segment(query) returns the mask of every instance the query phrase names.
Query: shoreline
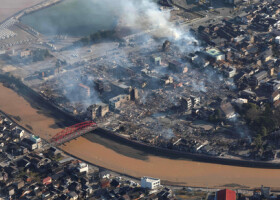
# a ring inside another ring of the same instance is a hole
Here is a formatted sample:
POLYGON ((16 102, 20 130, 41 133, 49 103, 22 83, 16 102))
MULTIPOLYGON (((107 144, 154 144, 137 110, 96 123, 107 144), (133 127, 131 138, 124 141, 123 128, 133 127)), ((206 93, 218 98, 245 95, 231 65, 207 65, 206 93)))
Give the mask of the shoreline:
POLYGON ((184 159, 205 163, 210 163, 223 165, 254 168, 269 169, 280 169, 280 163, 273 162, 269 161, 243 160, 245 159, 234 159, 226 158, 211 156, 203 154, 199 154, 186 152, 173 150, 149 145, 141 142, 130 140, 120 135, 118 135, 110 131, 100 128, 96 129, 97 134, 104 133, 105 133, 107 137, 112 138, 135 148, 138 148, 142 150, 149 151, 156 156, 160 156, 171 159, 184 159))

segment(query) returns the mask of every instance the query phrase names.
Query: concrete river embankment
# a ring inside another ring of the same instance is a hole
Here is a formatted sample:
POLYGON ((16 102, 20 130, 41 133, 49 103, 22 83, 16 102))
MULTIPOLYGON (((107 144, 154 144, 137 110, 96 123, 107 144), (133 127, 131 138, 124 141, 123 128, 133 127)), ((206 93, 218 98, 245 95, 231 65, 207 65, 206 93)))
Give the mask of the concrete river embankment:
MULTIPOLYGON (((177 152, 171 152, 161 149, 157 149, 128 141, 106 132, 100 130, 96 133, 90 133, 84 136, 71 141, 61 146, 63 150, 77 157, 102 167, 133 176, 140 177, 145 175, 157 177, 177 184, 204 187, 216 187, 231 184, 237 184, 252 187, 257 187, 263 184, 264 185, 278 188, 280 176, 280 169, 267 169, 251 167, 240 167, 245 164, 232 163, 228 160, 228 165, 216 164, 221 161, 210 160, 213 163, 200 162, 209 160, 190 155, 183 155, 177 152), (240 165, 238 166, 232 166, 229 164, 240 165)), ((0 83, 0 110, 1 110, 18 120, 18 123, 47 140, 66 126, 72 125, 77 122, 73 118, 55 108, 49 103, 42 99, 31 90, 22 85, 17 86, 17 92, 5 87, 0 83)), ((257 167, 264 167, 275 168, 279 166, 259 166, 257 167)), ((1 76, 0 80, 4 80, 1 76)))

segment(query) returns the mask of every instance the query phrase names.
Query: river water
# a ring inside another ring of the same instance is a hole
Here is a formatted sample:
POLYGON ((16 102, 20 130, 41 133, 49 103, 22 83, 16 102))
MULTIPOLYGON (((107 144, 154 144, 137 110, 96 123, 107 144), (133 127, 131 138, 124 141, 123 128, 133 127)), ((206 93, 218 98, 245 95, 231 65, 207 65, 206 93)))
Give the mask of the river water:
MULTIPOLYGON (((162 157, 143 151, 95 134, 89 134, 84 137, 80 137, 61 146, 62 149, 71 154, 92 163, 109 169, 136 177, 149 176, 160 178, 177 184, 193 186, 214 187, 223 187, 229 184, 237 184, 249 187, 258 187, 262 185, 279 188, 280 173, 280 169, 263 169, 249 168, 197 162, 181 159, 174 159, 162 157)), ((111 29, 114 25, 114 15, 102 12, 99 8, 94 6, 92 0, 65 0, 64 2, 37 12, 31 14, 22 18, 22 21, 43 33, 49 35, 64 34, 76 36, 80 36, 87 35, 96 31, 104 29, 111 29)), ((49 139, 54 135, 62 130, 66 119, 41 106, 31 98, 21 96, 12 90, 7 88, 0 84, 0 109, 17 119, 21 119, 17 122, 44 139, 49 139)))
MULTIPOLYGON (((62 149, 71 154, 92 163, 109 169, 136 177, 147 176, 157 177, 163 180, 167 180, 173 183, 192 186, 205 187, 224 187, 229 184, 237 184, 249 187, 258 187, 262 185, 273 187, 279 189, 280 169, 263 169, 249 168, 197 162, 181 159, 174 159, 163 157, 137 149, 96 134, 89 134, 84 137, 80 137, 61 146, 62 149)), ((61 115, 55 113, 29 98, 20 96, 12 90, 7 88, 0 84, 0 109, 14 117, 16 119, 20 119, 18 123, 37 134, 43 138, 48 139, 53 135, 62 130, 63 124, 65 124, 65 118, 61 115)))

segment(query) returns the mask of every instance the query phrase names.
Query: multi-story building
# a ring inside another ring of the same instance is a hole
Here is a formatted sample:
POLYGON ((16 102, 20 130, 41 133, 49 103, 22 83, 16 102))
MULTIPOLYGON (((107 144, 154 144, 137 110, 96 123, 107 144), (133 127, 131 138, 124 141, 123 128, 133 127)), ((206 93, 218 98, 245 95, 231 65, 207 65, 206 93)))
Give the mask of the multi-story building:
POLYGON ((159 187, 160 185, 160 179, 153 178, 149 177, 142 177, 141 180, 141 187, 144 188, 155 189, 159 187))

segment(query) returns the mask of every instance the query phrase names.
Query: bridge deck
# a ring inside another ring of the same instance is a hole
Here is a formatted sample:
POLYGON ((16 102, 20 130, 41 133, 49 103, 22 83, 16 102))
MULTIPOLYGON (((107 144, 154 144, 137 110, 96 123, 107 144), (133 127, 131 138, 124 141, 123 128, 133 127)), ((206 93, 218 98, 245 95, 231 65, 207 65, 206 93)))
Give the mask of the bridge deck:
POLYGON ((83 135, 97 128, 97 127, 96 123, 89 121, 85 122, 84 122, 68 127, 52 137, 51 142, 52 145, 57 146, 74 139, 83 135))

